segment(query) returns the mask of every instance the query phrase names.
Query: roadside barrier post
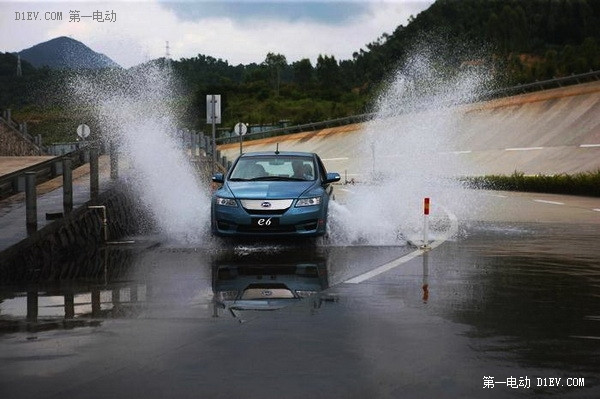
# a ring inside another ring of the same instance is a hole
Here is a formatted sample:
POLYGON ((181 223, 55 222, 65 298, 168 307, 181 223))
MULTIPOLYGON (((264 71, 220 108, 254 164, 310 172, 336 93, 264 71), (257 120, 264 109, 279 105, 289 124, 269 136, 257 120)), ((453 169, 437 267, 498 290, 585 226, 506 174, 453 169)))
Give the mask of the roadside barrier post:
POLYGON ((38 299, 38 292, 33 290, 27 292, 27 311, 26 318, 28 322, 37 322, 39 309, 38 304, 39 300, 38 299))
POLYGON ((25 172, 25 184, 26 206, 26 223, 27 233, 30 234, 34 233, 37 229, 37 203, 36 180, 36 172, 25 172))
POLYGON ((196 130, 192 130, 191 135, 191 155, 192 157, 196 157, 197 145, 197 135, 195 131, 196 130))
POLYGON ((90 199, 94 204, 98 202, 99 190, 99 177, 98 148, 94 145, 90 150, 90 199))
POLYGON ((430 202, 430 198, 426 197, 425 199, 424 197, 424 213, 423 234, 423 248, 429 248, 429 236, 428 238, 429 230, 429 222, 430 202))
POLYGON ((130 302, 133 303, 138 302, 138 289, 137 284, 132 284, 129 288, 130 302))
POLYGON ((62 159, 63 183, 63 211, 65 215, 71 212, 73 207, 73 200, 72 177, 72 162, 70 158, 66 157, 62 159))
POLYGON ((73 292, 69 292, 64 294, 64 305, 65 319, 73 319, 75 316, 75 309, 74 294, 73 292))
POLYGON ((100 317, 101 315, 101 300, 100 289, 96 288, 92 288, 91 293, 92 313, 92 317, 100 317))
POLYGON ((119 309, 121 304, 120 288, 116 288, 114 290, 113 288, 111 295, 113 307, 115 309, 119 309))
POLYGON ((112 180, 114 180, 118 179, 118 154, 116 146, 113 142, 110 145, 110 176, 112 180))

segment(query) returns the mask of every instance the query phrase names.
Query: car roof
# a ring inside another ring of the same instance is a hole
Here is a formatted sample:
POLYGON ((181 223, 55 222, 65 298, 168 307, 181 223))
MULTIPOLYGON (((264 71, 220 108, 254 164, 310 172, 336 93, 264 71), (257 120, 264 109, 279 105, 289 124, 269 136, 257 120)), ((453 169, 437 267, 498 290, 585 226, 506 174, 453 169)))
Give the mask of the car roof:
POLYGON ((263 151, 261 152, 253 152, 245 153, 241 155, 242 157, 265 156, 277 156, 275 155, 284 156, 295 156, 312 157, 317 154, 314 153, 306 152, 278 151, 280 152, 270 151, 263 151))

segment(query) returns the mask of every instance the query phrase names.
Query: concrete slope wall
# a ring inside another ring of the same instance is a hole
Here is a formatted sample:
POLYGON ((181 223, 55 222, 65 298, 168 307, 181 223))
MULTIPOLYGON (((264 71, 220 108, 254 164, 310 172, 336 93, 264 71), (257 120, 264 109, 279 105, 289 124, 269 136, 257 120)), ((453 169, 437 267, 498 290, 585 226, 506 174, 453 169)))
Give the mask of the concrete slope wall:
POLYGON ((548 174, 571 173, 600 170, 600 82, 590 83, 517 96, 474 105, 465 110, 454 151, 472 151, 461 154, 474 164, 478 173, 511 173, 516 170, 529 174, 543 173, 548 174))
MULTIPOLYGON (((600 169, 600 82, 595 82, 510 97, 456 108, 461 117, 446 152, 452 152, 451 156, 461 157, 465 164, 469 166, 463 174, 510 174, 517 171, 527 174, 553 174, 595 171, 600 169)), ((370 151, 363 123, 254 141, 245 143, 244 151, 274 151, 276 143, 280 143, 280 150, 317 152, 324 160, 328 169, 347 173, 349 178, 361 175, 361 171, 356 169, 354 160, 370 151)), ((220 146, 221 153, 233 161, 239 154, 239 143, 220 146)), ((449 154, 439 154, 441 163, 449 154)), ((403 115, 398 119, 411 118, 411 115, 403 115)))
POLYGON ((42 155, 41 150, 35 145, 26 139, 16 130, 8 125, 2 120, 0 123, 0 156, 25 156, 42 155))

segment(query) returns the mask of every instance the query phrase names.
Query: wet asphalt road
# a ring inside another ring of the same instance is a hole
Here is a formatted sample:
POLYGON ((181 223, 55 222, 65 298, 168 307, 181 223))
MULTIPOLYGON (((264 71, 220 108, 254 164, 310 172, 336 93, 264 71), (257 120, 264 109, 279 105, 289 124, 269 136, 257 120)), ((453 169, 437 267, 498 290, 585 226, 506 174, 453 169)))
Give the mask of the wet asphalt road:
POLYGON ((460 234, 431 251, 356 285, 345 281, 415 250, 408 245, 388 246, 233 245, 223 249, 173 247, 163 244, 151 246, 152 237, 140 237, 136 245, 99 250, 63 264, 63 274, 76 277, 60 284, 5 286, 0 290, 0 391, 2 398, 104 398, 108 397, 187 398, 367 398, 445 398, 532 397, 600 398, 600 214, 596 200, 549 197, 541 198, 500 193, 482 199, 501 202, 487 219, 469 220, 458 213, 460 234), (275 311, 246 310, 226 300, 234 289, 253 283, 262 306, 288 305, 275 311), (274 299, 284 284, 300 292, 321 291, 305 299, 274 299), (213 291, 223 292, 215 304, 213 291))

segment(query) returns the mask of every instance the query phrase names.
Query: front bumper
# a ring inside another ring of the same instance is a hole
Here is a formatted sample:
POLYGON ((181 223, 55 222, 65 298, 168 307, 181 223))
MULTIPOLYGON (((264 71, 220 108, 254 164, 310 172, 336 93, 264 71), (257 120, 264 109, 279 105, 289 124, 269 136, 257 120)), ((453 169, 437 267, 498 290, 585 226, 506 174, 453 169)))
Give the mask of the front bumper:
POLYGON ((213 204, 211 225, 213 234, 220 236, 298 236, 308 237, 325 235, 326 231, 326 209, 323 203, 316 206, 298 207, 293 206, 281 213, 259 213, 245 209, 239 206, 235 207, 222 206, 213 204), (271 223, 259 225, 253 222, 257 219, 271 219, 271 223))

